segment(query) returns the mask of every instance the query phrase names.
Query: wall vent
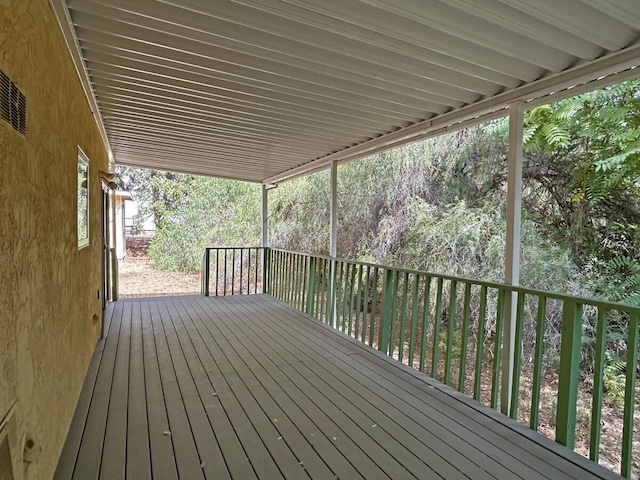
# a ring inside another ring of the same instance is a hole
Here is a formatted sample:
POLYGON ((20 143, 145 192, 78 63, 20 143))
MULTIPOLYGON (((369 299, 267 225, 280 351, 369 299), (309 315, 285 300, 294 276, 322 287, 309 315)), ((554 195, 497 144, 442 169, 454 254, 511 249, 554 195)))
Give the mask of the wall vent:
POLYGON ((20 461, 20 453, 18 446, 18 440, 17 427, 15 413, 15 402, 4 419, 0 420, 0 480, 17 480, 23 477, 18 469, 20 461))
POLYGON ((26 100, 24 94, 19 90, 17 86, 4 72, 0 71, 0 114, 3 120, 7 122, 17 131, 22 135, 26 135, 26 100))

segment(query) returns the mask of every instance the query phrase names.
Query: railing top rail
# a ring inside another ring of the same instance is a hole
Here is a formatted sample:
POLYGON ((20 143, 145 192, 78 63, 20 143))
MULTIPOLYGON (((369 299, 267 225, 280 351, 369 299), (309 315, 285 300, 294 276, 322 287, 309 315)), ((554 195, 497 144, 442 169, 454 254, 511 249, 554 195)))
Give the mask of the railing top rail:
POLYGON ((213 246, 212 246, 205 247, 205 250, 236 250, 245 249, 243 250, 252 249, 262 249, 267 248, 269 247, 257 246, 227 246, 223 247, 213 246))
POLYGON ((594 306, 611 310, 623 311, 632 314, 640 315, 640 306, 636 306, 622 303, 593 298, 582 297, 551 292, 537 289, 533 289, 522 287, 455 276, 405 268, 358 261, 321 255, 298 252, 284 249, 268 247, 260 247, 263 248, 269 248, 274 251, 299 255, 307 257, 314 257, 328 260, 332 260, 382 269, 389 269, 403 273, 407 273, 466 283, 514 292, 521 292, 527 294, 532 294, 558 300, 567 301, 594 306))

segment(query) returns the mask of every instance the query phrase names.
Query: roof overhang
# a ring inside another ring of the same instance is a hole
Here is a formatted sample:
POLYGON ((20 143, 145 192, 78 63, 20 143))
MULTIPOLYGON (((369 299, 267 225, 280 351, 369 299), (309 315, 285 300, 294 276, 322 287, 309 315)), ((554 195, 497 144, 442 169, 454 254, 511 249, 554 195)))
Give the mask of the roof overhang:
POLYGON ((215 0, 50 0, 106 143, 118 164, 215 176, 271 184, 321 169, 335 161, 348 161, 409 142, 503 115, 509 104, 521 101, 533 106, 638 76, 640 61, 640 2, 620 0, 447 0, 215 0))

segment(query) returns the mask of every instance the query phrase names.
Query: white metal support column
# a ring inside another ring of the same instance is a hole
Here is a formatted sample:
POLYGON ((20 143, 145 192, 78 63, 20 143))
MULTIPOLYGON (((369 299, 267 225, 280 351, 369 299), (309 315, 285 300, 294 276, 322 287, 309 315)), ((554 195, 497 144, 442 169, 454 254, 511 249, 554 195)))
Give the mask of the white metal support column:
MULTIPOLYGON (((523 103, 519 102, 509 105, 509 138, 507 164, 507 194, 506 217, 505 284, 519 286, 520 262, 521 209, 522 191, 523 135, 524 111, 523 103)), ((509 416, 512 396, 513 374, 515 345, 517 294, 506 294, 505 301, 505 318, 503 336, 501 397, 501 412, 509 416)))
POLYGON ((266 185, 263 185, 262 188, 262 247, 268 247, 268 190, 266 185))
POLYGON ((332 307, 332 326, 337 329, 336 289, 336 263, 335 259, 337 256, 337 207, 338 203, 337 184, 338 164, 336 160, 331 163, 330 184, 330 227, 329 254, 332 259, 331 263, 330 282, 330 296, 332 307))

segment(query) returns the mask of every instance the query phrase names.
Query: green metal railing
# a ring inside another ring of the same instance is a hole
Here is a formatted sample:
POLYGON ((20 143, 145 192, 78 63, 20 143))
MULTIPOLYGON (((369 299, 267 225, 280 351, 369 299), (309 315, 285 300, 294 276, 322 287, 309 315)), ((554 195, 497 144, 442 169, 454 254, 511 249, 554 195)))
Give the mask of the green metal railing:
POLYGON ((213 295, 234 295, 264 293, 263 286, 263 278, 265 278, 265 249, 261 247, 209 247, 205 249, 202 261, 201 276, 201 293, 206 296, 213 295))
MULTIPOLYGON (((262 250, 264 291, 357 339, 485 403, 538 430, 543 409, 546 417, 554 416, 556 441, 571 448, 575 446, 578 397, 587 395, 580 388, 585 362, 590 363, 593 380, 589 426, 589 457, 597 463, 599 458, 606 357, 609 353, 607 336, 608 324, 627 323, 629 333, 619 350, 625 351, 624 396, 622 410, 621 475, 631 476, 640 307, 558 294, 525 288, 406 269, 267 248, 262 250), (503 332, 514 311, 515 343, 511 383, 505 380, 502 366, 503 332), (559 359, 549 359, 550 318, 556 315, 561 326, 559 359), (585 360, 585 334, 593 331, 591 356, 585 360), (520 381, 526 368, 527 385, 521 389, 520 381), (503 396, 503 384, 511 385, 510 395, 503 396), (549 384, 557 385, 554 395, 549 399, 549 384), (509 398, 509 406, 501 404, 504 398, 509 398), (555 377, 549 381, 550 370, 555 377)), ((207 266, 211 261, 211 255, 228 249, 207 249, 207 266)))

